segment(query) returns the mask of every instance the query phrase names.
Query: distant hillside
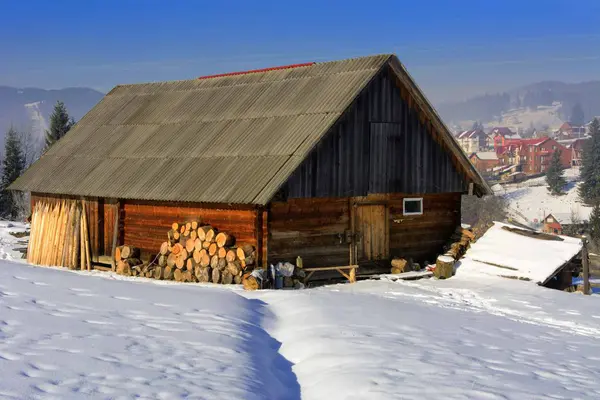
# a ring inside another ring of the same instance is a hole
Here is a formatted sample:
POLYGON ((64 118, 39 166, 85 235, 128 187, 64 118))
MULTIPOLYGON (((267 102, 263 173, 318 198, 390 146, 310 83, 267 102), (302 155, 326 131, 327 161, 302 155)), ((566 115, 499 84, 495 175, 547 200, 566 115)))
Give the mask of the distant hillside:
POLYGON ((87 88, 69 88, 57 90, 49 90, 34 88, 16 88, 4 86, 0 86, 0 140, 3 140, 5 134, 11 125, 18 129, 31 131, 38 142, 43 143, 44 131, 47 127, 49 118, 55 103, 60 100, 64 102, 70 114, 77 120, 81 119, 103 96, 101 92, 87 88))
POLYGON ((547 81, 524 86, 502 93, 481 95, 464 101, 438 104, 437 109, 448 124, 457 124, 463 121, 475 120, 485 122, 501 119, 501 115, 507 111, 522 108, 536 109, 541 106, 550 106, 559 101, 562 105, 559 112, 561 120, 568 120, 573 106, 578 102, 582 105, 586 119, 600 115, 600 81, 594 81, 579 83, 570 83, 547 81))

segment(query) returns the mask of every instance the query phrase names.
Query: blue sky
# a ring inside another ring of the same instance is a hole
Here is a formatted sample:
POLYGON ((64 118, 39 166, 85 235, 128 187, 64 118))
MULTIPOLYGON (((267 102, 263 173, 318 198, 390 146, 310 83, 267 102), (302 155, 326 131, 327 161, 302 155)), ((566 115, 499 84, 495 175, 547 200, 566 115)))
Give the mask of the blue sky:
POLYGON ((125 83, 193 78, 201 75, 301 62, 327 60, 387 52, 396 53, 431 99, 436 102, 506 89, 543 80, 558 80, 577 82, 600 78, 600 0, 493 0, 301 1, 101 0, 12 1, 0 0, 0 85, 54 88, 85 86, 107 91, 118 83, 125 83))

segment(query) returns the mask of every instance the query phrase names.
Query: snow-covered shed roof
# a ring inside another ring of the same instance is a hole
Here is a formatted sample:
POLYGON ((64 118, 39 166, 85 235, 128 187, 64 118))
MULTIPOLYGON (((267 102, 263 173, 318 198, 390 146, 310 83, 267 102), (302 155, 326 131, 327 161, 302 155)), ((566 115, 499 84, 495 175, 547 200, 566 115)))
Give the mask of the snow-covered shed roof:
POLYGON ((481 160, 499 160, 495 151, 490 151, 488 152, 476 152, 474 153, 476 157, 477 157, 481 160))
POLYGON ((572 224, 572 217, 573 217, 572 213, 557 212, 553 212, 553 213, 548 214, 545 219, 546 219, 550 216, 554 217, 554 219, 562 225, 568 225, 572 224))
POLYGON ((534 231, 530 231, 508 224, 495 222, 493 226, 480 238, 468 250, 457 271, 457 275, 476 274, 482 274, 525 279, 541 284, 545 284, 569 261, 575 257, 582 249, 582 241, 573 237, 549 235, 534 231))

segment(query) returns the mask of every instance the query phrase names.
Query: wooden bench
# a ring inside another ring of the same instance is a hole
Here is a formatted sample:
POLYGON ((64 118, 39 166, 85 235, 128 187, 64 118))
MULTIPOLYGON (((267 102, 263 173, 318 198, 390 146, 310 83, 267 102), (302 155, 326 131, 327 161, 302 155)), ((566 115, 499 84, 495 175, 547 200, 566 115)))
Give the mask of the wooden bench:
POLYGON ((350 265, 348 266, 341 266, 321 267, 317 267, 303 268, 304 271, 308 273, 305 278, 305 281, 308 281, 312 275, 316 272, 323 271, 337 271, 351 283, 356 282, 356 270, 358 267, 358 265, 350 265))

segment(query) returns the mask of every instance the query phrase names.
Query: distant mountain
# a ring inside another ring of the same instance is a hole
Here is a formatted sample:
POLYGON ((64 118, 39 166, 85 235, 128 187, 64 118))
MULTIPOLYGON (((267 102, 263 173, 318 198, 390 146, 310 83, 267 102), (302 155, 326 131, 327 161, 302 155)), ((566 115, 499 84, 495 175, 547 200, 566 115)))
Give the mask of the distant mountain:
POLYGON ((443 103, 436 106, 441 115, 448 124, 458 124, 462 121, 478 121, 487 122, 501 119, 502 114, 515 109, 527 108, 535 110, 539 107, 550 106, 557 103, 561 103, 559 117, 563 120, 569 120, 573 106, 578 102, 582 105, 586 120, 596 116, 600 115, 600 81, 594 81, 578 83, 568 83, 552 81, 544 81, 520 87, 503 93, 487 94, 471 98, 465 101, 443 103))
POLYGON ((5 134, 11 125, 22 131, 30 131, 38 145, 43 144, 45 128, 47 129, 50 115, 54 106, 57 101, 64 101, 70 115, 74 117, 76 121, 80 119, 105 95, 101 92, 87 88, 70 88, 55 90, 49 90, 34 88, 16 88, 4 86, 0 86, 0 140, 3 140, 5 134))

